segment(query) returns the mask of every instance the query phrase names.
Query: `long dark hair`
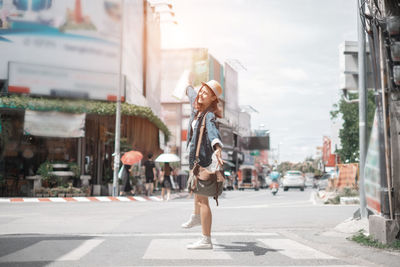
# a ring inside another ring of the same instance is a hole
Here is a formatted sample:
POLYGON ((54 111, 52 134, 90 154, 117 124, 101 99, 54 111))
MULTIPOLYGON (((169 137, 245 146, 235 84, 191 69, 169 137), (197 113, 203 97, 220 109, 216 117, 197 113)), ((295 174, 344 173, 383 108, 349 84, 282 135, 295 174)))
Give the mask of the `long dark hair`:
MULTIPOLYGON (((197 109, 198 113, 196 115, 203 112, 207 109, 209 111, 214 113, 217 118, 222 118, 222 110, 219 105, 218 99, 217 98, 208 106, 203 105, 205 104, 200 104, 198 101, 198 96, 199 98, 198 94, 193 104, 195 109, 197 109)), ((213 93, 214 97, 215 95, 212 90, 209 90, 213 93)), ((200 87, 200 89, 199 92, 201 89, 200 87)))

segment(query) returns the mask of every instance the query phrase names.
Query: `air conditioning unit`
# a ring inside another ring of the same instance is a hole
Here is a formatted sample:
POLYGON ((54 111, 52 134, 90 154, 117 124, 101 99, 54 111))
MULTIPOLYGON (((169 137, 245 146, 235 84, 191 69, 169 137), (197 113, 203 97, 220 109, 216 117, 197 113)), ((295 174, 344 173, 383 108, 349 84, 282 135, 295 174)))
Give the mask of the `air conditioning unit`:
POLYGON ((400 65, 397 65, 393 67, 393 77, 394 83, 398 86, 400 86, 400 65))
POLYGON ((391 55, 393 62, 400 62, 400 42, 395 42, 391 45, 390 49, 391 51, 391 55))
POLYGON ((389 18, 388 16, 386 20, 387 24, 387 30, 389 34, 389 35, 393 36, 395 35, 399 35, 400 33, 400 16, 390 16, 389 18))

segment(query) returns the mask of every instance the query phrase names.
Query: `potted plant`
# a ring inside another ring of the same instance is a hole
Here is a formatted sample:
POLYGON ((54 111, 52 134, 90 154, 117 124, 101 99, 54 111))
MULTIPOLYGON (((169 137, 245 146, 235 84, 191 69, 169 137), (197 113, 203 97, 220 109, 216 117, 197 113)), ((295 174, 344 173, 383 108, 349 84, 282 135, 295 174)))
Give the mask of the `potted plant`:
POLYGON ((80 195, 80 189, 78 188, 74 188, 73 186, 73 197, 79 197, 80 195))
POLYGON ((83 195, 84 196, 90 196, 91 194, 91 187, 89 186, 84 186, 81 188, 83 195))
POLYGON ((42 188, 42 191, 43 197, 49 197, 50 195, 50 189, 46 188, 42 188))
POLYGON ((69 187, 66 189, 66 193, 65 196, 68 197, 72 197, 74 192, 73 188, 71 187, 73 186, 69 187))
POLYGON ((57 178, 56 176, 52 174, 53 170, 53 165, 48 161, 44 161, 39 167, 37 173, 39 175, 42 177, 42 181, 50 187, 56 186, 57 184, 57 178))
POLYGON ((68 167, 71 172, 73 172, 75 177, 79 177, 81 173, 81 172, 80 168, 77 163, 71 162, 72 163, 68 163, 68 167))
POLYGON ((56 196, 61 197, 65 197, 65 189, 67 188, 63 187, 59 187, 58 190, 58 195, 56 196))
POLYGON ((35 197, 43 197, 43 193, 44 189, 43 188, 39 188, 35 190, 35 197))
POLYGON ((59 192, 58 188, 50 188, 52 189, 48 189, 48 190, 50 197, 57 197, 59 192))

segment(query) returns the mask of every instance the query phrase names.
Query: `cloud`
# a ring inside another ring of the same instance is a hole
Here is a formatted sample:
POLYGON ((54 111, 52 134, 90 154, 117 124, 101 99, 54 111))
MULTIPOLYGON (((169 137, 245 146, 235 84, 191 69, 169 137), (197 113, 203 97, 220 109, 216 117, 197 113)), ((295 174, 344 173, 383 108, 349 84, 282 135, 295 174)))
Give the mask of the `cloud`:
POLYGON ((286 67, 279 69, 279 72, 282 77, 283 76, 282 78, 294 81, 304 81, 309 79, 309 77, 307 73, 302 69, 298 68, 294 68, 286 67))

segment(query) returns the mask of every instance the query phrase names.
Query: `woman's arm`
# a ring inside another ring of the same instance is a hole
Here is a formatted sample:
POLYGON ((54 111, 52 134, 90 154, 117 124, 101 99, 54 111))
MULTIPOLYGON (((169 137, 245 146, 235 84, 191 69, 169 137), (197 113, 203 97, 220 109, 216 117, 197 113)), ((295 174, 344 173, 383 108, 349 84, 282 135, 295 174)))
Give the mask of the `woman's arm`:
POLYGON ((193 87, 193 83, 194 75, 191 71, 188 76, 187 86, 186 90, 186 94, 189 98, 189 99, 192 109, 194 108, 193 105, 195 100, 197 96, 197 94, 193 87))
POLYGON ((193 87, 191 86, 193 85, 188 85, 186 91, 186 93, 189 99, 191 107, 193 108, 193 105, 195 100, 197 96, 197 94, 193 87))

